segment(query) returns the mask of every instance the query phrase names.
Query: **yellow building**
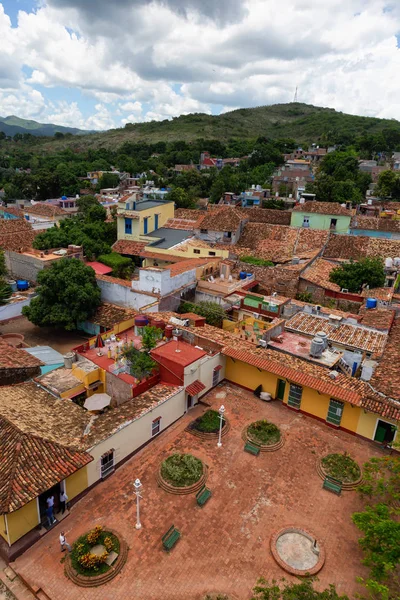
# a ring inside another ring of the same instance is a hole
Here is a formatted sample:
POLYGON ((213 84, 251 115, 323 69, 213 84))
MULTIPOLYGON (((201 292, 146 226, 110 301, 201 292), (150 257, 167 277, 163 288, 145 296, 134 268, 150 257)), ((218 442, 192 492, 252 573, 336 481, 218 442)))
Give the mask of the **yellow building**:
POLYGON ((118 203, 117 218, 117 230, 118 240, 137 241, 148 241, 144 237, 163 227, 167 220, 174 217, 174 202, 159 200, 141 200, 137 199, 137 194, 131 196, 125 197, 118 203))
POLYGON ((364 382, 344 374, 336 374, 326 368, 301 360, 293 356, 272 350, 259 348, 241 350, 231 347, 227 347, 222 351, 226 357, 226 379, 248 389, 254 390, 261 384, 262 391, 270 393, 273 398, 281 400, 288 408, 302 412, 325 422, 330 426, 344 430, 381 443, 393 441, 396 437, 398 424, 400 420, 400 410, 395 402, 383 399, 364 382))

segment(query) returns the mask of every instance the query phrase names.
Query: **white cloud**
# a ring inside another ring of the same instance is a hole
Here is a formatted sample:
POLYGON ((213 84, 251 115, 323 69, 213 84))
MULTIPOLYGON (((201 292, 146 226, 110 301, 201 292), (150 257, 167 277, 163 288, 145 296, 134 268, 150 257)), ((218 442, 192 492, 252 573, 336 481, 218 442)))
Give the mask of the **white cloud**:
POLYGON ((0 115, 12 112, 66 125, 103 129, 132 121, 162 120, 191 112, 211 112, 212 105, 223 106, 223 112, 233 108, 291 101, 297 85, 299 101, 353 113, 400 118, 397 83, 400 64, 400 52, 396 37, 400 30, 400 6, 392 0, 330 0, 328 4, 317 0, 289 0, 284 4, 279 0, 215 1, 173 0, 121 0, 118 4, 103 0, 46 0, 34 13, 19 11, 18 26, 13 28, 0 3, 0 115), (98 103, 90 118, 84 119, 84 105, 78 102, 51 103, 34 88, 38 85, 51 88, 59 86, 80 90, 84 97, 95 98, 98 103), (33 71, 26 82, 21 69, 24 64, 33 71))

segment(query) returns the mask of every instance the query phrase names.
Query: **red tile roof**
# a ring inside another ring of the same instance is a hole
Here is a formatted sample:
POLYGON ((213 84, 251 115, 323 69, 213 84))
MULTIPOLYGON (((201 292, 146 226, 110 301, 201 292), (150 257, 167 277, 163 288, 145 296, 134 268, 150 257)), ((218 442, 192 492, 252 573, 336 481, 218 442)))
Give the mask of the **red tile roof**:
POLYGON ((340 292, 340 286, 330 281, 329 278, 330 273, 337 265, 321 258, 316 260, 315 260, 313 264, 304 271, 300 276, 300 278, 305 280, 325 289, 333 291, 340 292))
POLYGON ((19 428, 0 415, 0 514, 14 512, 53 486, 89 463, 94 459, 88 454, 32 434, 22 432, 19 428))
POLYGON ((293 210, 302 212, 324 214, 329 215, 352 216, 352 211, 343 207, 339 203, 333 202, 326 202, 308 201, 303 204, 299 204, 294 207, 293 210))
POLYGON ((220 259, 214 259, 207 257, 203 257, 205 258, 191 259, 182 260, 175 264, 164 267, 170 271, 170 276, 173 277, 185 272, 196 268, 213 261, 217 261, 220 259))
POLYGON ((192 396, 194 396, 198 394, 205 389, 206 386, 200 381, 199 380, 195 380, 195 381, 186 387, 186 392, 192 396))
POLYGON ((219 209, 207 212, 199 218, 195 226, 196 229, 207 229, 211 231, 236 231, 239 227, 241 222, 246 220, 241 211, 233 207, 226 206, 219 209))
POLYGON ((121 254, 126 254, 134 256, 135 255, 139 255, 143 249, 148 243, 143 242, 124 240, 119 240, 112 245, 112 250, 121 254))
POLYGON ((191 230, 193 229, 196 222, 196 220, 191 220, 179 218, 172 218, 167 220, 164 226, 166 228, 182 230, 191 230))
POLYGON ((400 401, 400 319, 396 319, 393 324, 388 339, 382 358, 370 382, 374 388, 386 395, 400 401))
POLYGON ((7 343, 6 340, 0 339, 0 370, 5 369, 18 369, 33 368, 43 366, 43 363, 37 358, 22 348, 17 348, 7 343))
POLYGON ((183 366, 186 366, 198 360, 206 355, 207 353, 185 342, 172 340, 152 350, 151 355, 156 361, 162 363, 163 358, 183 366))
POLYGON ((27 220, 23 219, 0 219, 0 248, 4 250, 20 251, 24 251, 30 248, 34 239, 38 232, 34 230, 27 220))
POLYGON ((132 286, 131 281, 122 279, 107 275, 100 274, 96 274, 96 279, 99 280, 107 282, 111 284, 115 284, 131 288, 132 286))
POLYGON ((56 205, 49 204, 45 203, 37 203, 34 205, 22 208, 24 214, 30 214, 34 215, 50 217, 59 216, 67 216, 69 213, 63 209, 56 205))

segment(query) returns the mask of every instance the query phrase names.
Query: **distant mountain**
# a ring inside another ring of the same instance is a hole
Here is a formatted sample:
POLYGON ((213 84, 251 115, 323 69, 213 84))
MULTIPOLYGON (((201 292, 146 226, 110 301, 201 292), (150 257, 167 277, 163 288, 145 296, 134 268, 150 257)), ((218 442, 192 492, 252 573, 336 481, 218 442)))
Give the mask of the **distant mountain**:
POLYGON ((45 124, 30 120, 23 119, 13 115, 4 118, 0 116, 0 131, 4 132, 7 136, 13 136, 18 133, 24 134, 25 132, 35 136, 53 136, 57 131, 64 134, 68 133, 76 135, 84 135, 90 133, 94 133, 93 131, 83 130, 76 128, 68 127, 52 124, 45 124))

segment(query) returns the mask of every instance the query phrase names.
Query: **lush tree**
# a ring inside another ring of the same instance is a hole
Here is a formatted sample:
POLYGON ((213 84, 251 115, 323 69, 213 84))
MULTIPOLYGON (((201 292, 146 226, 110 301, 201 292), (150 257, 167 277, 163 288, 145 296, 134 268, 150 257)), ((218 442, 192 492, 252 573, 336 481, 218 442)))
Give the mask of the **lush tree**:
POLYGON ((114 173, 103 173, 99 181, 99 188, 101 189, 110 188, 114 188, 118 186, 119 184, 120 178, 119 180, 119 175, 114 173))
POLYGON ((142 347, 146 352, 150 352, 151 349, 155 348, 157 344, 157 340, 159 339, 160 335, 160 330, 153 326, 147 326, 143 328, 142 339, 142 347))
POLYGON ((88 209, 92 207, 93 206, 98 206, 99 202, 95 196, 91 195, 85 195, 87 196, 82 196, 77 199, 76 204, 78 208, 78 213, 81 214, 86 214, 88 209))
POLYGON ((189 195, 183 188, 179 187, 174 187, 167 195, 166 199, 175 203, 177 208, 194 208, 195 206, 193 199, 191 199, 189 195))
POLYGON ((400 175, 390 170, 386 170, 379 174, 377 189, 375 190, 379 196, 384 197, 391 197, 394 199, 400 198, 400 175))
POLYGON ((7 269, 6 267, 4 251, 0 250, 0 277, 4 277, 7 273, 7 269))
POLYGON ((192 312, 206 318, 206 323, 213 326, 220 327, 224 318, 226 318, 226 313, 224 309, 217 303, 209 301, 202 301, 196 304, 187 302, 182 303, 179 310, 180 313, 192 312))
POLYGON ((363 467, 363 481, 358 490, 361 495, 373 502, 380 502, 392 507, 400 506, 400 458, 395 455, 380 457, 372 457, 363 467))
POLYGON ((106 220, 107 216, 107 212, 105 208, 101 204, 97 203, 97 205, 90 206, 85 213, 85 219, 89 222, 98 222, 102 223, 106 220))
POLYGON ((0 278, 0 305, 4 305, 8 303, 8 301, 12 295, 12 289, 10 285, 6 282, 4 278, 0 278))
POLYGON ((385 282, 385 277, 383 260, 379 257, 367 257, 356 262, 351 261, 334 268, 330 273, 329 278, 331 282, 335 283, 341 287, 347 289, 351 292, 360 292, 363 285, 367 285, 371 288, 382 287, 385 282))
POLYGON ((353 514, 352 519, 356 526, 363 532, 364 536, 358 541, 364 552, 364 564, 370 568, 372 577, 377 581, 385 581, 390 579, 392 573, 395 572, 400 564, 400 523, 396 517, 393 510, 385 504, 380 503, 373 506, 367 506, 363 512, 353 514))
POLYGON ((228 185, 226 185, 222 179, 216 179, 212 185, 211 188, 210 195, 209 199, 211 203, 218 203, 225 193, 227 191, 231 191, 228 185))
POLYGON ((275 581, 269 582, 262 577, 257 583, 253 590, 253 596, 252 600, 349 600, 348 596, 344 595, 339 595, 333 585, 320 592, 314 589, 313 584, 313 579, 310 578, 298 583, 289 583, 283 580, 283 586, 279 586, 275 581))
POLYGON ((155 362, 147 352, 142 352, 134 348, 130 348, 123 353, 128 363, 131 375, 140 381, 145 377, 147 377, 153 373, 158 367, 157 363, 155 362))
POLYGON ((64 258, 54 263, 50 268, 39 271, 38 278, 37 296, 32 299, 30 305, 23 308, 23 314, 34 324, 40 326, 51 326, 64 328, 68 330, 74 330, 79 322, 85 321, 93 315, 101 302, 101 293, 97 285, 94 271, 78 259, 64 258))
POLYGON ((123 256, 115 252, 105 255, 101 255, 98 257, 98 261, 112 268, 112 272, 115 277, 119 277, 124 278, 131 276, 134 267, 132 260, 128 257, 123 256))

